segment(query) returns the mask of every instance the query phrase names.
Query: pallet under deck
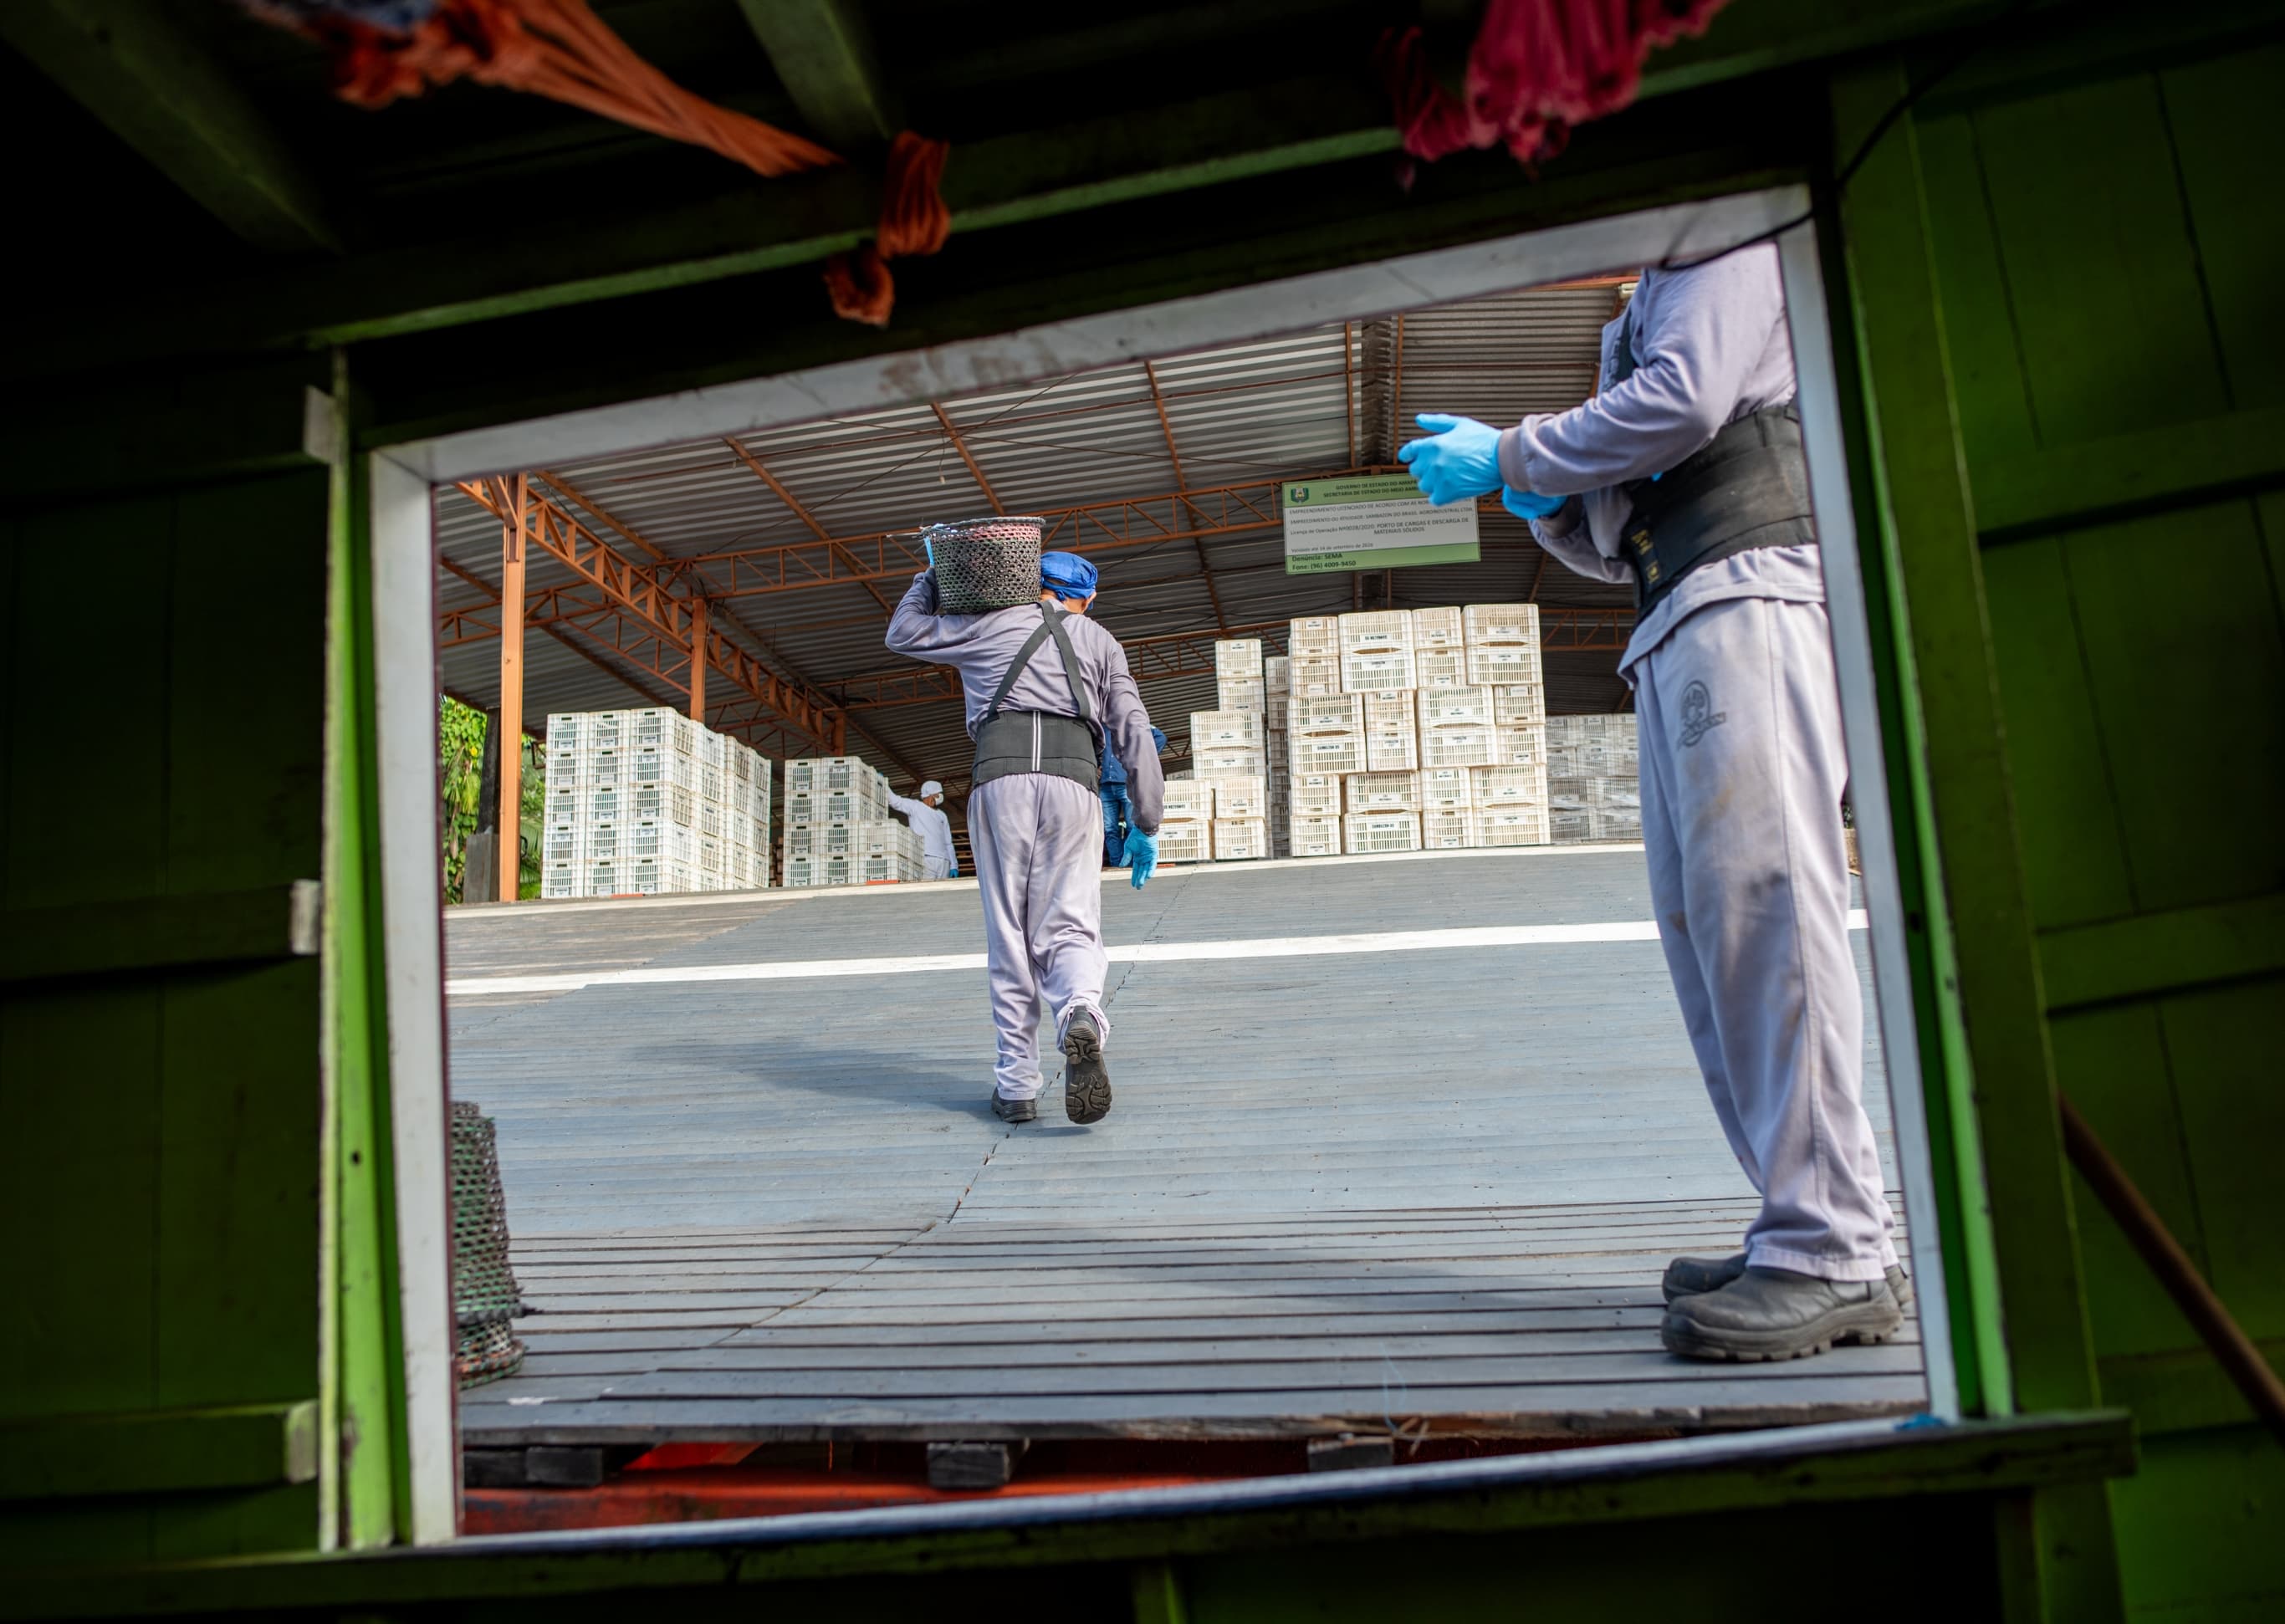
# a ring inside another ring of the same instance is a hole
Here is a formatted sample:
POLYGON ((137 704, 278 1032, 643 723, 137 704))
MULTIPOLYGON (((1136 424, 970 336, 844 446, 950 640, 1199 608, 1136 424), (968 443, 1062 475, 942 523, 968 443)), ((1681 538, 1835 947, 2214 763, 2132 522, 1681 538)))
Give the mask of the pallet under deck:
MULTIPOLYGON (((1754 1203, 1707 1106, 1653 939, 1332 952, 1329 934, 1641 922, 1649 914, 1638 851, 1544 851, 1166 871, 1143 893, 1106 883, 1106 938, 1152 950, 1111 970, 1115 1112, 1091 1130, 1062 1122, 1052 1079, 1040 1121, 1012 1129, 988 1112, 990 1039, 978 969, 884 969, 878 961, 981 951, 972 885, 474 911, 449 921, 454 1089, 497 1117, 530 1354, 522 1374, 462 1395, 469 1444, 1010 1438, 1263 1439, 1355 1433, 1522 1439, 1701 1431, 1904 1413, 1926 1402, 1916 1338, 1783 1365, 1709 1367, 1669 1359, 1657 1345, 1657 1274, 1673 1252, 1731 1251, 1754 1203), (614 974, 640 967, 653 979, 535 990, 502 977, 614 974), (736 966, 793 964, 799 977, 761 980, 736 966)), ((1868 1097, 1887 1151, 1887 1101, 1868 1037, 1868 1097)))

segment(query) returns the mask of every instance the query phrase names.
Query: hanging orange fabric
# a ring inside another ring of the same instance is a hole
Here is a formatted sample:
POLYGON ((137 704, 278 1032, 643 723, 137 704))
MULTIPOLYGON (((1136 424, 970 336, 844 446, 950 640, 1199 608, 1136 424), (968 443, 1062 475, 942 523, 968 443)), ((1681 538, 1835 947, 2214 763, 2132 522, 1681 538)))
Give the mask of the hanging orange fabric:
MULTIPOLYGON (((410 28, 388 28, 359 16, 357 5, 321 0, 243 0, 248 9, 320 41, 332 53, 336 94, 369 110, 462 78, 543 96, 662 137, 709 148, 767 178, 841 164, 840 154, 792 133, 714 104, 681 88, 639 56, 580 0, 439 0, 410 28)), ((876 241, 829 261, 824 277, 834 309, 844 318, 885 326, 895 290, 885 260, 938 252, 948 236, 952 221, 937 189, 949 148, 906 131, 891 144, 876 241)))
POLYGON ((876 241, 828 260, 824 278, 834 310, 843 318, 885 328, 894 304, 894 283, 884 262, 896 257, 934 255, 951 234, 951 215, 940 194, 939 181, 950 149, 946 144, 925 139, 906 130, 896 137, 890 151, 884 196, 876 241))

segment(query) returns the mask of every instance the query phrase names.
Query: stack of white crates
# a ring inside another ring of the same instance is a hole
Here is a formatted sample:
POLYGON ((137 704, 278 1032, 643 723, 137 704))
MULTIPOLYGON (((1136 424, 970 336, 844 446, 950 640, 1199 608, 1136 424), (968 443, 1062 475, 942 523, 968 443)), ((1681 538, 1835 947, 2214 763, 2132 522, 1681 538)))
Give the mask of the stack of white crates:
POLYGON ((1555 843, 1635 841, 1642 838, 1637 716, 1631 713, 1561 717, 1549 719, 1547 747, 1551 837, 1555 843))
POLYGON ((1266 735, 1268 741, 1268 824, 1271 855, 1281 858, 1291 856, 1291 763, 1288 734, 1287 702, 1290 697, 1290 659, 1285 656, 1265 656, 1263 663, 1266 735))
POLYGON ((1227 639, 1215 642, 1218 709, 1190 715, 1192 781, 1200 787, 1194 796, 1208 825, 1206 848, 1197 859, 1167 857, 1162 839, 1162 860, 1245 860, 1270 856, 1269 797, 1272 793, 1263 647, 1260 639, 1227 639))
POLYGON ((1284 680, 1287 852, 1300 856, 1545 843, 1549 838, 1546 718, 1536 608, 1526 604, 1363 612, 1296 619, 1291 624, 1284 680))
POLYGON ((1212 859, 1215 785, 1187 773, 1170 776, 1165 783, 1162 819, 1158 836, 1159 846, 1158 860, 1162 865, 1205 862, 1212 859))
POLYGON ((924 876, 923 838, 890 807, 886 777, 858 757, 791 758, 785 765, 785 812, 782 842, 783 883, 789 889, 918 881, 924 876))
POLYGON ((746 746, 664 708, 554 714, 548 719, 546 821, 542 860, 542 897, 551 899, 767 888, 772 788, 771 765, 746 746))

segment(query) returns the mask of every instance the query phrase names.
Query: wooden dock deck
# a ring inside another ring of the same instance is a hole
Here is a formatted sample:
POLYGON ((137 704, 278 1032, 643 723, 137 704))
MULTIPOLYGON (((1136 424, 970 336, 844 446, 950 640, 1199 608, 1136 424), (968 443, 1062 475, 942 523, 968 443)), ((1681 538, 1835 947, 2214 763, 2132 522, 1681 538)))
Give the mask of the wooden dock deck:
MULTIPOLYGON (((455 911, 447 922, 453 1090, 496 1117, 531 1354, 522 1375, 462 1395, 471 1442, 1035 1437, 1263 1437, 1361 1431, 1516 1437, 1723 1428, 1911 1411, 1926 1396, 1914 1339, 1779 1366, 1690 1365, 1659 1348, 1657 1275, 1670 1254, 1730 1251, 1755 1204, 1706 1103, 1653 938, 1638 851, 1542 850, 1166 870, 1142 893, 1105 883, 1115 1112, 1092 1129, 1065 1124, 1052 1085, 1040 1121, 1014 1129, 993 1118, 978 900, 971 884, 455 911)), ((1868 1092, 1894 1184, 1875 1039, 1868 1035, 1868 1092)))

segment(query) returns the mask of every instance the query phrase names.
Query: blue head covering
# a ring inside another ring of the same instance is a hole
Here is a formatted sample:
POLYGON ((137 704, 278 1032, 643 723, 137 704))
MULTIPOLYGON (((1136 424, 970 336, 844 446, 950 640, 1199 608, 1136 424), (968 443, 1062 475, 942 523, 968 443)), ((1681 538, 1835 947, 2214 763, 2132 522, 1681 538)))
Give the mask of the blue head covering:
POLYGON ((1047 552, 1040 554, 1040 569, 1042 588, 1066 598, 1086 598, 1095 593, 1098 574, 1096 567, 1086 558, 1066 552, 1047 552))

